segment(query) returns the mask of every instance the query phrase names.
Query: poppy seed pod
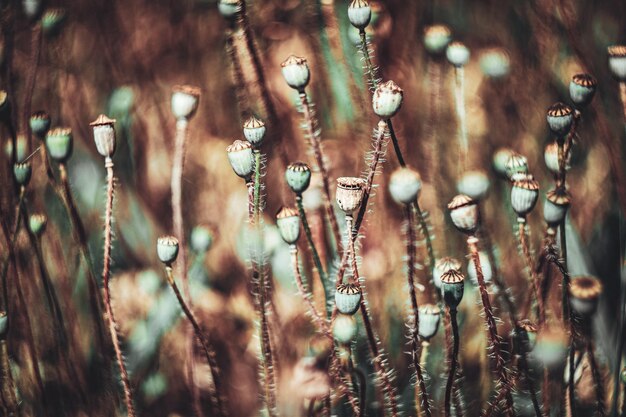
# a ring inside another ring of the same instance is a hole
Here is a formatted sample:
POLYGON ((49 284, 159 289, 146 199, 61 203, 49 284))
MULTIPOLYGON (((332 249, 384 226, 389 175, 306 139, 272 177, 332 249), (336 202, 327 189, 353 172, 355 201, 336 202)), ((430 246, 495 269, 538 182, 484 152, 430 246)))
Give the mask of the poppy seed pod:
POLYGON ((39 236, 45 231, 47 223, 47 217, 43 214, 37 213, 39 214, 32 214, 29 219, 29 228, 34 235, 39 236))
POLYGON ((510 156, 505 165, 505 169, 507 177, 512 181, 526 176, 528 172, 528 163, 526 157, 518 153, 514 153, 514 154, 510 156))
POLYGON ((589 104, 592 100, 596 90, 597 82, 595 78, 589 74, 583 73, 574 75, 569 85, 569 90, 570 98, 577 108, 582 108, 589 104))
POLYGON ((301 195, 304 208, 309 211, 314 211, 319 210, 322 206, 324 202, 323 183, 323 179, 320 173, 316 172, 311 174, 310 186, 301 195))
POLYGON ((626 81, 626 45, 612 45, 614 46, 609 46, 607 50, 608 54, 608 60, 609 68, 612 74, 619 82, 626 81))
POLYGON ((482 71, 487 77, 494 79, 499 79, 504 77, 509 74, 511 65, 510 61, 510 57, 507 51, 502 48, 489 48, 481 53, 479 60, 479 64, 482 71))
POLYGON ((288 185, 294 193, 298 194, 302 194, 309 187, 311 179, 311 170, 309 166, 305 163, 301 162, 295 162, 288 166, 285 172, 285 178, 288 185))
POLYGON ((472 234, 477 230, 479 222, 479 211, 477 203, 469 197, 463 194, 459 194, 453 198, 447 207, 452 221, 456 228, 460 231, 467 234, 472 234))
POLYGON ((445 257, 436 261, 435 265, 433 269, 433 283, 437 288, 441 288, 441 277, 447 272, 452 269, 459 271, 461 270, 461 263, 457 259, 450 257, 445 257))
POLYGON ((24 163, 18 163, 14 164, 13 168, 13 172, 15 180, 17 184, 24 187, 27 186, 31 178, 32 172, 32 168, 30 163, 26 162, 24 163))
POLYGON ((254 171, 255 165, 253 153, 251 144, 249 142, 240 140, 235 140, 232 144, 228 146, 226 150, 229 161, 235 173, 241 178, 248 179, 254 171))
POLYGON ((365 28, 370 22, 371 18, 371 8, 368 0, 352 0, 348 8, 348 17, 351 24, 356 28, 360 30, 365 28))
POLYGON ((260 120, 253 116, 246 120, 243 126, 243 133, 245 138, 255 147, 259 147, 262 143, 265 136, 266 130, 265 124, 260 120))
POLYGON ((65 9, 59 8, 53 8, 45 11, 41 19, 41 24, 42 30, 45 35, 49 37, 54 36, 60 33, 62 27, 67 17, 65 9))
POLYGON ((494 170, 501 176, 505 177, 507 176, 506 165, 508 161, 515 153, 514 151, 508 148, 501 148, 494 152, 492 160, 494 170))
POLYGON ((290 87, 299 91, 299 92, 303 92, 310 80, 310 71, 306 59, 304 58, 291 55, 285 61, 281 63, 281 68, 282 74, 285 80, 290 87))
POLYGON ((356 321, 352 315, 338 314, 333 323, 332 331, 334 339, 340 344, 348 344, 352 342, 356 336, 357 332, 357 325, 356 321))
POLYGON ((176 119, 190 119, 197 111, 201 90, 197 87, 186 85, 178 85, 173 87, 173 91, 171 97, 171 109, 176 119))
POLYGON ((106 115, 102 114, 93 122, 89 124, 92 126, 96 147, 101 156, 107 158, 111 158, 115 152, 116 148, 116 138, 114 125, 116 120, 108 118, 106 115))
MULTIPOLYGON (((489 255, 483 251, 479 251, 478 254, 484 281, 487 283, 491 282, 493 275, 493 269, 490 260, 489 255)), ((476 267, 472 259, 470 258, 467 265, 467 274, 471 282, 475 286, 479 285, 477 276, 476 267)))
POLYGON ((453 42, 448 45, 446 52, 446 56, 449 62, 456 67, 461 67, 467 64, 469 60, 470 56, 470 51, 464 43, 458 42, 453 42))
POLYGON ((225 19, 230 20, 235 20, 241 9, 240 0, 218 0, 218 9, 220 13, 225 19))
POLYGON ((163 236, 158 238, 157 243, 157 253, 159 260, 163 263, 168 266, 172 264, 177 258, 179 250, 179 244, 178 239, 173 236, 163 236))
POLYGON ((544 219, 547 224, 552 227, 558 226, 560 224, 564 221, 570 203, 570 199, 567 193, 561 190, 556 189, 547 193, 545 203, 544 201, 543 213, 544 219))
POLYGON ((403 90, 396 84, 390 80, 379 85, 374 92, 372 99, 372 103, 373 109, 376 115, 384 119, 388 119, 394 116, 399 110, 402 104, 403 98, 403 90))
POLYGON ((8 317, 6 312, 4 311, 0 311, 0 339, 4 340, 6 338, 8 331, 8 317))
POLYGON ((603 288, 602 283, 597 278, 590 276, 575 277, 571 281, 569 290, 570 294, 570 304, 574 312, 578 315, 585 318, 589 317, 595 313, 598 304, 598 300, 603 288))
POLYGON ((548 108, 546 118, 550 129, 557 137, 562 138, 566 136, 570 130, 574 120, 573 108, 561 102, 557 102, 548 108))
POLYGON ((300 235, 300 219, 298 213, 298 211, 292 208, 282 207, 276 215, 276 222, 280 235, 285 242, 290 245, 294 245, 297 241, 300 235))
POLYGON ((214 237, 211 227, 204 225, 196 225, 192 230, 190 237, 190 245, 193 251, 200 254, 205 253, 209 250, 212 245, 214 237))
POLYGON ((422 182, 418 172, 408 167, 402 167, 395 170, 391 175, 389 181, 389 192, 394 201, 400 204, 409 204, 416 201, 422 188, 422 182))
POLYGON ((440 321, 441 313, 440 309, 438 306, 431 304, 420 305, 418 312, 419 316, 419 326, 418 331, 419 335, 423 340, 428 341, 434 337, 437 333, 440 321))
POLYGON ((460 194, 464 194, 477 201, 483 200, 487 196, 490 186, 490 179, 484 171, 477 170, 465 172, 457 182, 457 190, 460 194))
POLYGON ((46 136, 51 124, 51 120, 49 114, 44 111, 37 111, 31 115, 29 120, 29 124, 31 131, 36 138, 42 139, 46 136))
POLYGON ((515 181, 511 189, 511 206, 519 217, 525 217, 535 207, 539 193, 539 183, 535 180, 533 176, 529 174, 526 178, 515 181))
POLYGON ((69 128, 54 128, 48 132, 45 138, 45 143, 46 149, 51 158, 56 161, 62 163, 66 162, 71 156, 73 148, 73 141, 72 130, 69 128))
POLYGON ((546 367, 549 369, 557 369, 561 367, 566 358, 568 349, 568 338, 562 329, 545 327, 538 332, 535 345, 532 351, 532 356, 541 362, 546 367))
POLYGON ((450 269, 449 271, 442 275, 441 280, 442 286, 441 288, 444 300, 446 304, 451 310, 455 310, 462 300, 464 292, 464 282, 465 278, 462 273, 454 269, 450 269))
POLYGON ((341 314, 353 315, 359 309, 362 295, 360 287, 356 284, 350 283, 345 284, 340 284, 337 288, 335 294, 335 303, 338 310, 341 314))
POLYGON ((353 212, 358 209, 361 204, 363 198, 366 181, 357 177, 341 177, 337 179, 336 200, 340 208, 348 215, 352 215, 353 212))
POLYGON ((437 24, 426 27, 424 31, 424 46, 429 53, 436 55, 442 54, 452 39, 452 33, 448 26, 440 24, 437 24))
MULTIPOLYGON (((551 173, 555 174, 559 174, 560 170, 559 163, 559 152, 558 145, 555 141, 546 145, 544 152, 544 159, 546 166, 551 173)), ((565 163, 565 169, 568 171, 570 167, 569 163, 571 159, 571 153, 568 153, 565 163)))

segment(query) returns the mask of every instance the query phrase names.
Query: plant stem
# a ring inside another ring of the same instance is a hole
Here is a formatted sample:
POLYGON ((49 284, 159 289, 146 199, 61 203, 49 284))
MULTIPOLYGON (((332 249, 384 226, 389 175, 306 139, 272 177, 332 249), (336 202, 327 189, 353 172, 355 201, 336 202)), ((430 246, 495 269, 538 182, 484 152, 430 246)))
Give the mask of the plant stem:
POLYGON ((0 364, 1 394, 4 407, 9 417, 16 416, 19 409, 16 395, 15 394, 15 385, 11 371, 7 341, 5 338, 0 338, 0 364))
MULTIPOLYGON (((414 219, 412 215, 412 208, 413 204, 405 206, 405 215, 408 225, 407 229, 408 233, 406 247, 408 260, 407 271, 407 277, 413 317, 411 332, 411 354, 416 374, 417 385, 419 386, 420 398, 415 398, 416 404, 416 409, 421 409, 426 417, 431 417, 430 405, 419 354, 420 343, 419 330, 419 308, 415 288, 415 279, 416 271, 415 267, 416 259, 416 240, 414 224, 414 219)), ((418 416, 422 415, 418 411, 418 416)))
POLYGON ((249 110, 246 93, 246 89, 245 80, 235 40, 235 27, 231 27, 227 30, 226 37, 226 43, 227 53, 231 59, 232 63, 233 78, 236 96, 241 122, 245 121, 246 114, 249 110))
POLYGON ((18 233, 21 220, 25 191, 25 187, 20 187, 18 202, 15 209, 15 214, 13 226, 11 230, 11 235, 7 237, 7 243, 8 255, 3 261, 1 278, 2 282, 2 306, 0 306, 4 311, 8 311, 9 300, 8 295, 8 281, 7 276, 11 260, 14 255, 13 249, 15 248, 18 233))
POLYGON ((605 403, 604 405, 605 397, 605 392, 603 379, 596 361, 594 353, 593 339, 591 334, 587 334, 586 347, 595 390, 596 398, 596 415, 602 417, 606 416, 605 403))
POLYGON ((441 293, 434 288, 433 283, 433 272, 436 261, 434 249, 428 225, 419 204, 417 198, 411 205, 411 207, 413 214, 418 221, 421 233, 425 240, 428 258, 428 266, 429 276, 427 281, 432 293, 436 293, 436 298, 441 302, 441 293))
POLYGON ((450 417, 452 386, 453 388, 454 379, 456 375, 456 371, 459 347, 459 335, 457 319, 457 312, 456 308, 452 309, 448 306, 448 311, 452 328, 453 349, 448 359, 450 364, 449 365, 448 379, 447 380, 445 394, 445 416, 450 417))
POLYGON ((213 380, 212 401, 218 412, 221 416, 227 415, 225 407, 221 377, 221 373, 217 362, 215 353, 212 344, 202 331, 190 307, 183 297, 175 281, 173 271, 170 265, 165 267, 168 282, 170 286, 175 294, 180 306, 191 325, 198 341, 199 341, 205 355, 211 374, 213 380))
POLYGON ((466 115, 464 92, 464 70, 463 66, 455 66, 455 104, 458 120, 459 138, 459 174, 465 172, 467 165, 467 161, 469 149, 467 130, 466 115))
POLYGON ((117 324, 111 302, 111 297, 109 285, 110 275, 111 254, 112 240, 112 214, 114 194, 114 182, 113 163, 110 157, 106 157, 105 166, 107 173, 107 192, 105 212, 105 221, 103 267, 102 276, 103 282, 105 310, 108 318, 110 335, 112 340, 124 390, 125 400, 128 417, 137 417, 133 405, 133 397, 129 378, 123 356, 117 331, 117 324))
POLYGON ((522 249, 523 258, 530 277, 532 293, 527 296, 532 300, 532 294, 534 293, 537 302, 538 310, 538 322, 539 328, 545 321, 545 309, 540 287, 539 278, 535 270, 533 260, 530 251, 526 231, 526 218, 518 217, 518 231, 519 243, 522 249))

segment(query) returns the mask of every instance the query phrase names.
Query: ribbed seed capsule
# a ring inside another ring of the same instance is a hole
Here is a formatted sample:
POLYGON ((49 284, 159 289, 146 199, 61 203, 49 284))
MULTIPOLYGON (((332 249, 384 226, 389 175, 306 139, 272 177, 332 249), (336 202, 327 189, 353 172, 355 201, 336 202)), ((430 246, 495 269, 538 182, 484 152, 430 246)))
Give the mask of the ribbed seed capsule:
POLYGON ((360 305, 362 294, 359 286, 352 283, 348 283, 346 284, 341 284, 337 287, 335 295, 335 303, 339 312, 343 314, 352 315, 358 310, 360 305))
POLYGON ((89 125, 92 126, 96 147, 101 156, 107 158, 111 158, 115 152, 116 148, 116 138, 114 125, 116 120, 108 118, 106 115, 102 114, 93 122, 89 125))
POLYGON ((597 308, 599 297, 601 295, 603 287, 601 282, 597 278, 590 276, 580 276, 572 279, 570 285, 570 303, 572 310, 580 316, 587 318, 594 314, 597 308))
POLYGON ((539 193, 539 183, 535 180, 533 176, 529 174, 526 178, 515 181, 511 189, 511 203, 512 207, 518 216, 524 217, 535 207, 539 193))
POLYGON ((15 180, 17 184, 24 187, 27 186, 31 178, 32 172, 32 168, 30 163, 26 162, 27 163, 18 163, 14 164, 13 168, 13 172, 15 180))
POLYGON ((441 24, 437 24, 426 27, 424 31, 424 46, 429 53, 436 55, 442 54, 446 49, 452 38, 451 30, 446 26, 441 24))
POLYGON ((157 254, 160 261, 166 265, 171 265, 177 258, 179 250, 179 244, 178 239, 173 236, 163 236, 158 238, 157 243, 157 254))
POLYGON ((445 304, 451 309, 456 309, 462 300, 464 292, 464 282, 465 278, 462 273, 457 270, 451 269, 449 271, 442 275, 441 279, 442 285, 442 292, 445 304))
POLYGON ((229 161, 235 173, 241 178, 248 179, 254 171, 255 165, 251 144, 249 142, 240 140, 235 140, 232 144, 228 146, 226 150, 229 161))
POLYGON ((286 243, 292 245, 296 243, 300 235, 300 219, 297 210, 287 207, 282 207, 276 215, 276 223, 281 237, 286 243))
POLYGON ((51 120, 49 114, 44 111, 37 111, 31 115, 29 120, 29 124, 32 134, 39 139, 43 139, 46 135, 49 129, 51 124, 51 120))
POLYGON ((490 182, 489 178, 485 172, 480 170, 471 171, 465 172, 457 182, 457 190, 460 194, 464 194, 477 201, 483 200, 488 194, 490 186, 490 182))
POLYGON ((346 214, 350 215, 360 207, 364 194, 364 188, 366 184, 365 180, 357 177, 341 177, 337 179, 336 200, 339 206, 346 214))
POLYGON ((609 68, 612 74, 617 80, 622 81, 626 81, 626 45, 614 45, 608 47, 608 58, 609 68))
POLYGON ((255 147, 259 147, 262 143, 265 136, 266 131, 266 127, 264 123, 260 120, 253 116, 246 120, 243 126, 243 133, 245 138, 255 147))
POLYGON ((445 257, 436 261, 435 265, 433 269, 433 283, 437 288, 441 288, 441 277, 447 272, 452 269, 456 270, 460 272, 461 268, 461 263, 455 258, 449 257, 445 257))
POLYGON ((189 119, 196 113, 198 106, 201 91, 198 87, 187 85, 179 85, 174 86, 171 98, 171 109, 176 119, 189 119))
POLYGON ((422 183, 421 178, 418 172, 408 167, 402 167, 395 170, 390 177, 389 182, 389 192, 394 201, 400 204, 409 204, 416 201, 422 188, 422 183))
POLYGON ((281 68, 282 74, 285 80, 290 87, 299 91, 299 92, 303 92, 310 80, 310 71, 306 59, 302 57, 298 57, 294 55, 290 55, 285 61, 281 63, 281 68))
POLYGON ((370 23, 371 17, 371 8, 368 0, 352 0, 348 8, 348 17, 350 22, 355 28, 359 29, 363 29, 370 23))
POLYGON ((53 129, 48 132, 45 138, 45 143, 46 149, 51 158, 56 161, 62 163, 66 162, 71 157, 73 148, 73 141, 72 130, 69 128, 58 127, 53 129))
POLYGON ((566 192, 558 189, 547 192, 545 203, 544 201, 543 213, 544 219, 550 227, 554 227, 560 225, 564 220, 570 204, 570 198, 566 192))
POLYGON ((560 102, 558 102, 549 107, 546 118, 551 131, 558 137, 562 138, 567 135, 571 128, 574 118, 573 109, 569 106, 560 102))
POLYGON ((309 166, 305 163, 301 162, 295 162, 288 166, 285 172, 285 178, 288 185, 292 190, 295 194, 301 194, 306 191, 310 184, 311 178, 311 170, 309 166))
POLYGON ((456 67, 461 67, 467 64, 469 60, 470 56, 470 51, 465 44, 457 41, 449 44, 446 50, 446 56, 449 62, 456 67))
POLYGON ((477 230, 479 222, 479 212, 477 203, 469 197, 463 194, 459 194, 453 198, 447 207, 452 221, 456 228, 460 231, 467 234, 472 234, 477 230))
POLYGON ((375 114, 384 119, 392 118, 399 110, 403 101, 403 90, 396 84, 390 80, 379 85, 374 92, 372 100, 372 104, 375 114))
POLYGON ((438 306, 430 304, 420 305, 418 312, 419 314, 419 327, 418 331, 419 335, 423 340, 428 341, 434 337, 437 333, 440 321, 441 313, 440 309, 438 306))
POLYGON ((334 321, 332 329, 333 335, 336 341, 340 344, 348 344, 352 342, 356 336, 357 332, 357 326, 356 321, 352 315, 338 314, 334 321))
POLYGON ((39 236, 45 231, 47 223, 47 217, 43 214, 38 213, 36 214, 32 214, 29 219, 29 228, 34 235, 39 236))
POLYGON ((569 93, 572 101, 579 109, 589 104, 592 100, 596 90, 597 82, 595 78, 589 74, 583 73, 574 75, 569 85, 569 93))
POLYGON ((523 178, 528 174, 528 164, 526 156, 517 153, 512 154, 506 162, 505 168, 506 174, 510 181, 514 181, 518 179, 523 178))
POLYGON ((506 165, 509 160, 515 153, 514 151, 508 148, 501 148, 494 152, 492 160, 494 170, 501 176, 507 176, 506 165))

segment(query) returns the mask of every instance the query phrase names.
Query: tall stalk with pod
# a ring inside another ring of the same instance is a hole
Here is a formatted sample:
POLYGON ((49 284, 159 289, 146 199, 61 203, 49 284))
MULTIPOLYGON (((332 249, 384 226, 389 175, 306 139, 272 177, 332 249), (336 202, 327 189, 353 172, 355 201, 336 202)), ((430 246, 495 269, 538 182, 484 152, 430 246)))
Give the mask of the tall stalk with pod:
POLYGON ((464 291, 464 282, 465 278, 458 270, 451 269, 442 275, 441 280, 442 291, 445 304, 446 304, 452 331, 452 340, 453 348, 448 354, 448 376, 445 390, 444 407, 445 417, 451 417, 451 401, 454 382, 457 373, 459 346, 460 342, 457 318, 457 309, 463 297, 464 291))
POLYGON ((465 87, 464 67, 469 60, 470 52, 468 48, 461 42, 452 42, 447 46, 446 53, 447 60, 454 66, 455 83, 454 88, 455 105, 458 123, 458 134, 459 156, 458 161, 459 165, 458 169, 459 173, 464 173, 467 167, 467 161, 469 148, 466 115, 464 91, 465 87))

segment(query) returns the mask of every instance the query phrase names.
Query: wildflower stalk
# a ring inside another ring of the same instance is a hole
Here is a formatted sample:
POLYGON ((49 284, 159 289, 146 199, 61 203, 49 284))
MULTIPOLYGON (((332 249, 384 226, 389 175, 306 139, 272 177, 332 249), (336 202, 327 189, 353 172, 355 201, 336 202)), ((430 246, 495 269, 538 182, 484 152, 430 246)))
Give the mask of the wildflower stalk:
POLYGON ((415 288, 415 280, 416 270, 415 266, 416 260, 416 240, 414 223, 414 219, 412 215, 412 206, 415 204, 411 204, 411 208, 409 205, 405 206, 405 215, 408 225, 407 230, 408 234, 406 247, 408 260, 407 271, 407 277, 413 317, 412 327, 410 331, 411 347, 411 354, 416 374, 417 384, 419 387, 420 398, 415 399, 416 403, 417 415, 421 415, 420 411, 421 409, 426 417, 431 417, 429 398, 425 382, 421 363, 419 350, 420 346, 419 327, 419 308, 415 288))
POLYGON ((428 225, 419 204, 417 198, 411 206, 414 215, 418 221, 421 233, 425 240, 427 251, 430 277, 429 282, 433 282, 432 281, 433 270, 436 262, 434 249, 428 225))
POLYGON ((530 276, 532 292, 528 297, 532 300, 532 293, 534 293, 536 299, 538 310, 538 323, 540 327, 545 321, 545 308, 543 302, 538 274, 536 273, 533 260, 530 252, 526 230, 526 219, 522 217, 518 217, 518 235, 519 241, 522 251, 523 258, 530 276))
POLYGON ((196 337, 200 344, 205 355, 210 371, 213 382, 213 386, 211 392, 211 399, 219 415, 224 416, 226 415, 221 377, 221 373, 216 360, 216 356, 213 347, 211 343, 203 332, 190 307, 183 297, 175 281, 173 271, 171 266, 166 266, 165 269, 168 282, 174 293, 187 319, 191 324, 196 337))
POLYGON ((605 396, 604 382, 594 355, 594 348, 592 336, 589 333, 586 338, 586 348, 595 391, 596 399, 596 415, 600 417, 604 417, 606 414, 605 406, 604 402, 605 396))
POLYGON ((107 175, 107 188, 105 214, 105 221, 103 267, 102 275, 103 283, 105 311, 107 315, 109 324, 109 330, 115 353, 117 362, 120 372, 125 397, 125 401, 128 417, 136 417, 133 402, 133 396, 131 388, 130 381, 124 360, 117 331, 117 324, 111 302, 110 285, 110 271, 111 259, 112 237, 112 214, 114 195, 114 181, 113 162, 110 157, 106 157, 105 164, 107 175))
POLYGON ((226 34, 226 45, 227 53, 231 59, 232 64, 233 78, 237 102, 239 109, 240 117, 243 122, 245 119, 245 114, 248 110, 247 97, 246 98, 245 80, 235 40, 235 27, 230 27, 226 34))
POLYGON ((464 66, 455 66, 455 104, 459 126, 459 172, 463 173, 466 169, 468 152, 469 147, 468 142, 466 115, 464 92, 464 66))
POLYGON ((454 382, 458 360, 459 342, 459 334, 457 318, 457 309, 448 307, 447 310, 452 330, 453 349, 449 354, 448 362, 449 360, 449 365, 448 378, 446 383, 445 398, 444 402, 445 406, 445 416, 450 417, 451 413, 451 401, 452 389, 454 382))

